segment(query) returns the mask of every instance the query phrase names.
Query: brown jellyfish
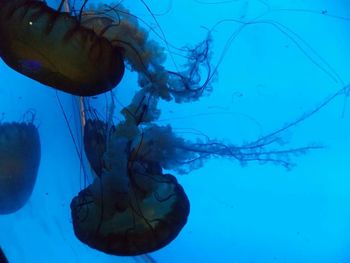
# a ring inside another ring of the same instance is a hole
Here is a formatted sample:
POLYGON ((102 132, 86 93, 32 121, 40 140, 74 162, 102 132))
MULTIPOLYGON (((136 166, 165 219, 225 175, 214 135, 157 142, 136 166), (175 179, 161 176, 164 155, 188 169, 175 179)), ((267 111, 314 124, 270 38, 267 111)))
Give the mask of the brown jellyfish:
MULTIPOLYGON (((114 131, 107 141, 106 150, 103 154, 103 162, 102 173, 95 178, 93 183, 79 193, 71 202, 72 219, 75 235, 84 243, 91 247, 109 254, 118 255, 139 255, 160 249, 170 243, 179 233, 186 223, 190 208, 189 201, 183 189, 174 176, 162 173, 162 169, 157 161, 144 161, 138 153, 139 149, 133 146, 132 142, 114 131)), ((95 123, 98 130, 101 123, 95 123)), ((94 133, 90 131, 93 126, 89 126, 90 135, 94 133)), ((92 167, 97 166, 91 163, 92 167)))
POLYGON ((106 38, 97 35, 94 31, 81 26, 78 18, 72 16, 67 13, 57 11, 47 6, 45 2, 32 0, 9 0, 0 2, 0 56, 9 67, 45 85, 79 96, 90 96, 100 94, 114 88, 120 81, 124 72, 124 64, 120 48, 112 46, 106 38))
POLYGON ((39 135, 37 128, 31 123, 2 123, 0 126, 0 214, 5 214, 12 213, 20 209, 27 201, 32 193, 37 176, 41 153, 39 135))

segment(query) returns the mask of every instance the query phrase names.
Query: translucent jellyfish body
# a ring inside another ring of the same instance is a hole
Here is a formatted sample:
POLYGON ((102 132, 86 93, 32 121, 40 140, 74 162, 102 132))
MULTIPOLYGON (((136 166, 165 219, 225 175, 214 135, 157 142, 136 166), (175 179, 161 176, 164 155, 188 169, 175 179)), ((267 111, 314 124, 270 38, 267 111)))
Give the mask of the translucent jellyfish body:
POLYGON ((113 47, 107 39, 99 36, 91 30, 81 26, 76 17, 50 8, 42 1, 22 0, 0 1, 0 56, 9 67, 45 85, 79 96, 90 96, 103 93, 115 87, 120 81, 124 73, 124 64, 120 49, 113 47))
POLYGON ((14 212, 21 208, 27 201, 32 193, 37 176, 41 153, 39 135, 37 128, 32 124, 28 123, 4 123, 0 125, 0 214, 6 214, 14 212))
MULTIPOLYGON (((179 233, 186 223, 190 208, 189 201, 183 189, 174 176, 162 173, 162 169, 158 162, 143 161, 138 155, 138 148, 132 148, 130 140, 117 136, 115 132, 107 141, 93 141, 89 149, 93 150, 107 148, 103 156, 103 166, 102 173, 96 177, 93 183, 81 192, 72 201, 71 206, 74 232, 81 241, 91 247, 110 254, 119 255, 135 255, 142 254, 162 248, 173 240, 179 233)), ((88 122, 86 126, 90 130, 89 135, 95 134, 97 138, 108 138, 104 133, 101 122, 88 122), (97 130, 91 131, 94 123, 97 130)), ((91 164, 95 171, 101 171, 95 167, 100 167, 100 158, 87 158, 98 162, 91 164)), ((87 149, 87 156, 91 156, 91 152, 87 149)))

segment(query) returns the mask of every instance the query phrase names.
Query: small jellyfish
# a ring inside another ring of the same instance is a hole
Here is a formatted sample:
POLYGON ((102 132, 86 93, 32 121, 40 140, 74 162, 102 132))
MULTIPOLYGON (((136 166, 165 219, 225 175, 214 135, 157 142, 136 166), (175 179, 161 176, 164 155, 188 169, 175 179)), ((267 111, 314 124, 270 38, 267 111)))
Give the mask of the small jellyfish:
POLYGON ((0 214, 6 214, 15 212, 25 205, 33 190, 37 176, 41 154, 39 134, 36 126, 32 123, 14 123, 1 123, 0 128, 0 214))

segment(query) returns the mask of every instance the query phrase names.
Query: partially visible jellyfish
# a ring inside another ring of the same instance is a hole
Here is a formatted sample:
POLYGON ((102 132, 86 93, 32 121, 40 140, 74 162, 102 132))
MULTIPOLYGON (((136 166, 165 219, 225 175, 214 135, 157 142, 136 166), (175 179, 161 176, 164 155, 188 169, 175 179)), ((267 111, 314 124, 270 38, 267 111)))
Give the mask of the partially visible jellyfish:
POLYGON ((8 263, 8 261, 1 247, 0 248, 0 263, 8 263))
POLYGON ((0 56, 9 67, 45 85, 79 96, 89 96, 100 94, 113 88, 120 82, 124 72, 124 64, 120 49, 111 45, 108 40, 81 26, 75 17, 70 16, 69 14, 54 10, 41 1, 23 0, 0 1, 0 56))
MULTIPOLYGON (((148 39, 146 31, 138 26, 137 19, 119 4, 109 6, 105 5, 86 11, 81 10, 78 15, 61 12, 62 5, 65 1, 61 1, 60 7, 57 11, 47 6, 44 1, 17 0, 13 1, 1 1, 0 6, 0 34, 1 38, 0 49, 0 56, 8 66, 21 73, 48 86, 79 96, 91 96, 103 93, 112 89, 121 81, 124 73, 124 61, 128 64, 131 70, 139 72, 139 86, 154 92, 160 92, 158 96, 169 100, 172 96, 178 99, 185 99, 177 93, 187 93, 186 99, 198 98, 201 94, 208 81, 203 86, 199 85, 199 69, 200 65, 209 67, 208 58, 210 37, 193 50, 188 50, 189 62, 185 71, 177 72, 168 70, 162 65, 165 60, 164 49, 154 42, 148 39)), ((213 76, 209 74, 208 79, 213 76)))
POLYGON ((13 122, 11 123, 1 123, 0 126, 0 214, 7 214, 15 212, 25 205, 30 197, 34 187, 37 176, 41 154, 40 145, 40 140, 38 130, 32 122, 13 122))

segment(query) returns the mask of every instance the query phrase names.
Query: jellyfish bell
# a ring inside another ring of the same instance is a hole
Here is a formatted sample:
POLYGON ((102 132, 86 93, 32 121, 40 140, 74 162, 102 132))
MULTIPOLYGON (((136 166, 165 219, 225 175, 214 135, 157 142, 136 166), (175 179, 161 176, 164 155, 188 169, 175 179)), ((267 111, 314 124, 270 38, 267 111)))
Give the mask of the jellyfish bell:
POLYGON ((0 55, 3 61, 11 68, 41 83, 74 95, 85 96, 93 96, 113 89, 120 81, 124 73, 124 64, 120 48, 112 46, 108 40, 97 35, 94 31, 81 26, 77 18, 65 13, 57 11, 49 7, 43 1, 23 0, 0 1, 0 55))
POLYGON ((33 190, 37 175, 41 155, 39 135, 37 128, 31 123, 14 123, 2 123, 0 126, 0 214, 6 214, 15 212, 25 205, 29 198, 33 190))
MULTIPOLYGON (((105 186, 113 181, 109 177, 105 183, 103 179, 96 178, 94 183, 87 188, 83 190, 72 200, 71 207, 74 231, 79 240, 91 247, 109 254, 125 256, 130 255, 137 255, 155 251, 169 244, 179 233, 187 221, 190 206, 189 201, 183 189, 177 182, 174 176, 167 174, 149 175, 148 183, 151 183, 155 191, 147 192, 145 188, 138 189, 134 188, 128 193, 114 191, 112 186, 108 191, 100 185, 105 186), (156 183, 157 180, 161 181, 156 183)), ((141 183, 145 183, 144 179, 141 183)))
POLYGON ((82 242, 93 248, 109 254, 126 256, 143 254, 160 249, 170 243, 179 233, 186 223, 190 208, 189 201, 182 187, 173 175, 162 173, 162 168, 156 160, 144 162, 138 155, 138 148, 130 149, 131 141, 115 132, 110 137, 106 146, 106 150, 103 154, 103 165, 102 174, 96 176, 92 184, 81 191, 71 202, 72 221, 75 234, 82 242))

